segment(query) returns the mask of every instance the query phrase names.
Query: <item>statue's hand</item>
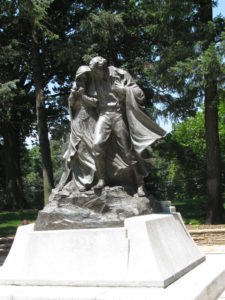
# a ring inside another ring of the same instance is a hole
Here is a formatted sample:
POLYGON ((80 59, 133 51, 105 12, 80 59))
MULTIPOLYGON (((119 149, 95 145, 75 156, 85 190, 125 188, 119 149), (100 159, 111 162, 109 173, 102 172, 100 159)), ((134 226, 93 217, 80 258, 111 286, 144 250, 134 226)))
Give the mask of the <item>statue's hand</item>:
POLYGON ((77 90, 77 95, 80 96, 82 96, 83 95, 85 91, 83 87, 79 87, 78 92, 77 90))
POLYGON ((83 87, 80 87, 78 90, 72 89, 71 90, 72 93, 75 98, 79 96, 82 96, 83 95, 85 91, 83 87))
POLYGON ((98 99, 93 97, 89 97, 86 95, 82 95, 82 100, 88 105, 94 107, 96 107, 98 102, 98 99))

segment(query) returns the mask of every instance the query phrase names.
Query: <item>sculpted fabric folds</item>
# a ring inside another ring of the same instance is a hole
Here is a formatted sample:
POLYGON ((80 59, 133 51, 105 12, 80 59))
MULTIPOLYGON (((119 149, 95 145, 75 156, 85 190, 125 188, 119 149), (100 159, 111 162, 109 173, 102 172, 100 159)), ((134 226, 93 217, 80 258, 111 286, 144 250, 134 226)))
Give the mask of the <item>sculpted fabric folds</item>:
POLYGON ((149 157, 147 149, 151 144, 165 135, 165 131, 156 124, 144 111, 144 106, 145 96, 143 92, 128 72, 113 66, 107 66, 107 61, 101 57, 95 57, 90 62, 89 66, 81 66, 77 71, 75 80, 69 98, 69 106, 71 118, 71 130, 69 146, 64 156, 66 163, 66 169, 60 182, 60 188, 63 188, 71 179, 75 184, 76 189, 83 192, 93 187, 102 188, 106 185, 112 186, 115 185, 125 186, 129 185, 138 188, 138 194, 144 196, 144 178, 150 171, 150 167, 148 163, 152 163, 152 157, 149 157))

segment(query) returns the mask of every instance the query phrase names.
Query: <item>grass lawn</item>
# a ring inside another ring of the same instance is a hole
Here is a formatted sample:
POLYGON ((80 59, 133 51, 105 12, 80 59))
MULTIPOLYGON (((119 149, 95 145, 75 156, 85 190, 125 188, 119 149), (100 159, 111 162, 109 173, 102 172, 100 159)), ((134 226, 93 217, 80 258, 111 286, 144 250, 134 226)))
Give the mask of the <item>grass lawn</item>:
POLYGON ((35 221, 37 216, 38 210, 26 210, 22 211, 8 212, 9 211, 0 212, 0 237, 3 237, 13 235, 15 234, 18 226, 22 224, 23 220, 27 220, 30 224, 31 223, 35 221))
MULTIPOLYGON (((7 211, 0 212, 0 237, 9 236, 15 234, 18 226, 22 224, 23 220, 27 220, 30 223, 34 222, 37 218, 38 210, 26 210, 22 211, 9 212, 7 211)), ((185 224, 191 224, 195 226, 198 226, 205 223, 205 214, 204 203, 202 204, 197 202, 189 201, 183 202, 185 201, 176 201, 171 204, 175 205, 178 212, 180 212, 184 220, 185 224)))

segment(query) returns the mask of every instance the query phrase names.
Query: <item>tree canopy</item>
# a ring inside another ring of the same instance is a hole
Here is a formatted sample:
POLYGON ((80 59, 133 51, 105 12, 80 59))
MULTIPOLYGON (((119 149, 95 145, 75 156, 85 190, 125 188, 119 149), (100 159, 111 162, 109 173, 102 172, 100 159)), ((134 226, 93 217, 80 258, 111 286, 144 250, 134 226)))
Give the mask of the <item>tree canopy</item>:
POLYGON ((59 178, 59 158, 65 148, 69 127, 67 108, 67 99, 76 70, 80 65, 85 64, 95 55, 100 55, 106 58, 110 64, 127 69, 146 93, 146 108, 153 119, 161 114, 181 123, 156 147, 160 153, 159 164, 164 165, 164 177, 159 169, 152 173, 150 187, 157 185, 162 192, 159 197, 178 199, 179 195, 189 199, 197 197, 205 206, 207 223, 223 222, 224 218, 223 202, 224 156, 224 85, 225 21, 222 15, 212 19, 212 9, 216 2, 211 0, 190 1, 164 0, 157 1, 109 0, 100 1, 80 0, 34 0, 16 1, 4 0, 0 8, 0 156, 0 188, 1 192, 0 207, 13 209, 34 205, 43 195, 43 184, 45 193, 45 202, 54 184, 53 173, 59 178), (40 157, 37 146, 29 150, 25 148, 25 138, 35 133, 39 133, 40 157), (170 193, 171 189, 175 192, 180 175, 185 183, 176 193, 170 193), (51 136, 51 145, 49 145, 49 132, 51 136), (34 187, 38 192, 34 197, 34 187))

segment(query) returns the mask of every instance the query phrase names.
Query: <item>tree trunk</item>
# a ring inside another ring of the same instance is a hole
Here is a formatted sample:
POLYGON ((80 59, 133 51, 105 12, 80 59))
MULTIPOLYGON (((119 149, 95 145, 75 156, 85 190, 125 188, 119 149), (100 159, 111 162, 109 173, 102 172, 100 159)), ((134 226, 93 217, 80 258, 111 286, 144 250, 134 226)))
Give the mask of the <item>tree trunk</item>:
POLYGON ((206 222, 210 224, 216 224, 224 222, 224 212, 221 194, 221 179, 220 156, 219 136, 218 131, 218 115, 217 92, 217 87, 216 83, 212 83, 207 86, 205 90, 205 120, 206 142, 206 155, 207 171, 206 194, 207 205, 206 208, 206 222))
POLYGON ((22 178, 21 174, 20 161, 20 151, 19 128, 14 128, 12 124, 7 124, 3 129, 3 141, 4 141, 2 154, 4 170, 5 170, 5 177, 6 195, 6 199, 5 208, 14 210, 15 209, 22 209, 27 206, 23 191, 22 178))
MULTIPOLYGON (((206 208, 206 222, 210 224, 223 223, 224 219, 224 211, 222 202, 221 189, 221 180, 220 157, 219 135, 218 130, 218 105, 217 84, 216 80, 213 80, 215 74, 208 74, 205 78, 206 83, 205 92, 205 121, 206 143, 206 163, 207 167, 206 174, 207 178, 206 187, 206 199, 207 203, 206 208)), ((202 23, 206 26, 208 23, 213 21, 212 10, 212 0, 200 0, 200 15, 202 23)), ((209 32, 205 32, 205 40, 206 44, 205 49, 214 41, 214 35, 209 32)))
POLYGON ((43 177, 44 195, 44 200, 45 204, 47 204, 49 196, 54 185, 53 173, 48 135, 48 130, 46 117, 45 106, 43 77, 41 56, 36 32, 35 25, 33 25, 32 34, 32 48, 33 70, 33 76, 35 88, 36 96, 36 106, 37 124, 38 128, 40 149, 42 160, 43 177))

